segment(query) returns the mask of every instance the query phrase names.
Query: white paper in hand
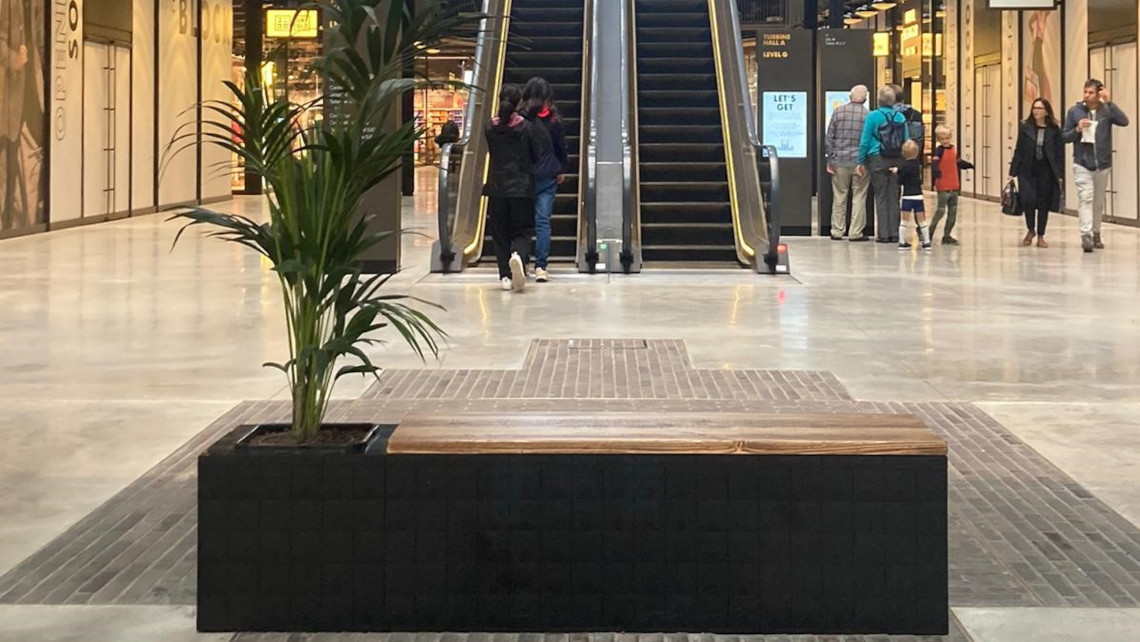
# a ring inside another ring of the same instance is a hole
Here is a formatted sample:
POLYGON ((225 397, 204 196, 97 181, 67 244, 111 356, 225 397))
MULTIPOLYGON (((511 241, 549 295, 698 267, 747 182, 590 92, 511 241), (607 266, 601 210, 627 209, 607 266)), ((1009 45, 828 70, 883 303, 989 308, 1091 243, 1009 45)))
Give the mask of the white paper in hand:
POLYGON ((1082 131, 1081 143, 1095 143, 1095 135, 1099 121, 1095 120, 1092 120, 1087 128, 1082 131))

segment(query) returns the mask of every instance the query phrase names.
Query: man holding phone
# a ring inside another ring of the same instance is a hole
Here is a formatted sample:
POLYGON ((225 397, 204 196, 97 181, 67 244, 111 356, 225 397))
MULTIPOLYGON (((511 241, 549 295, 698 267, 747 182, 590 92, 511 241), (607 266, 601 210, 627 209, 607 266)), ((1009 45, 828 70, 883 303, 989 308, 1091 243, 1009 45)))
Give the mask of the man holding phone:
POLYGON ((1104 248, 1101 236, 1101 222, 1105 211, 1107 182, 1112 162, 1112 127, 1117 126, 1129 126, 1129 118, 1110 99, 1109 92, 1099 80, 1089 79, 1084 86, 1084 99, 1069 109, 1063 128, 1062 137, 1066 143, 1074 143, 1074 178, 1079 200, 1079 223, 1082 246, 1085 253, 1104 248))

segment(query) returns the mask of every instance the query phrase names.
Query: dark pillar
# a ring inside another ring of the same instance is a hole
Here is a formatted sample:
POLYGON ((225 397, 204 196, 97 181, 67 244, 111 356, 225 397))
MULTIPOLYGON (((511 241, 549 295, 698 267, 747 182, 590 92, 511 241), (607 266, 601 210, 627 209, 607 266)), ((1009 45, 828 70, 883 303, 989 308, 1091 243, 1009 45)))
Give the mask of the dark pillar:
POLYGON ((803 28, 809 30, 813 30, 818 27, 819 17, 819 4, 818 0, 804 0, 804 18, 803 28))
POLYGON ((845 27, 844 19, 844 15, 846 11, 846 2, 843 0, 829 0, 829 13, 827 27, 834 29, 841 29, 845 27))
MULTIPOLYGON (((402 195, 407 196, 413 196, 415 188, 415 159, 414 146, 408 148, 404 157, 401 187, 402 195)), ((410 91, 404 95, 401 112, 401 122, 407 122, 414 119, 414 93, 410 91)), ((404 68, 404 78, 411 78, 415 77, 414 61, 404 68)), ((415 0, 405 0, 409 15, 415 15, 415 0)))
MULTIPOLYGON (((262 0, 241 0, 245 6, 245 62, 247 70, 253 70, 256 77, 260 77, 260 71, 263 61, 264 15, 262 8, 262 0)), ((260 176, 247 170, 245 174, 245 193, 252 194, 259 194, 263 192, 262 180, 260 176)))

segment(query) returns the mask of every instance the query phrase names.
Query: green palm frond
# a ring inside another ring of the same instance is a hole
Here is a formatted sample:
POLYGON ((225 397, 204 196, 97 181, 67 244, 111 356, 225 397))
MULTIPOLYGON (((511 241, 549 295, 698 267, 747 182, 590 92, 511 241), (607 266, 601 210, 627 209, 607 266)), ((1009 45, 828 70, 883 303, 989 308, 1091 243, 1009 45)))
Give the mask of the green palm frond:
MULTIPOLYGON (((321 10, 326 25, 324 53, 309 70, 326 78, 327 93, 304 105, 274 98, 255 69, 248 72, 243 86, 227 81, 232 100, 203 102, 202 140, 232 153, 246 170, 261 177, 266 185, 269 220, 263 223, 244 217, 195 207, 171 217, 185 223, 175 239, 175 244, 188 229, 205 226, 209 236, 244 246, 267 258, 281 283, 290 347, 289 360, 264 365, 282 370, 289 380, 293 401, 293 434, 299 442, 313 439, 319 429, 334 382, 347 375, 378 375, 380 370, 364 348, 382 343, 377 333, 392 331, 422 359, 438 354, 447 333, 421 309, 442 307, 402 294, 381 294, 391 275, 362 275, 358 262, 367 251, 400 231, 370 232, 371 213, 361 212, 362 196, 401 168, 404 155, 423 131, 412 122, 396 123, 405 94, 434 84, 424 78, 405 78, 405 72, 426 49, 469 32, 484 16, 457 13, 429 0, 411 16, 403 0, 321 0, 303 6, 321 10), (319 125, 307 129, 301 126, 307 111, 325 110, 319 125)), ((162 163, 197 143, 197 132, 177 131, 163 156, 162 163)))

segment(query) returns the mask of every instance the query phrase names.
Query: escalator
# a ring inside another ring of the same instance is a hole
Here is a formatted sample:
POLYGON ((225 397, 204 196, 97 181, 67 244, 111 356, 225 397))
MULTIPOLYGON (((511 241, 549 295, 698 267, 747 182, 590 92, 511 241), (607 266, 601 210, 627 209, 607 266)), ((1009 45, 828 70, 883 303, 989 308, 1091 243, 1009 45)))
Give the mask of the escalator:
POLYGON ((708 0, 635 0, 636 42, 637 120, 642 258, 646 262, 679 262, 729 265, 738 263, 717 75, 708 0))
POLYGON ((480 196, 487 169, 487 149, 481 126, 496 111, 498 87, 505 82, 520 84, 537 75, 550 81, 566 127, 570 169, 555 199, 551 261, 576 263, 580 271, 641 271, 643 265, 744 266, 757 272, 788 273, 786 248, 779 240, 778 212, 772 208, 779 185, 775 149, 760 144, 748 89, 736 0, 483 0, 485 17, 476 45, 474 86, 464 120, 470 124, 463 140, 443 148, 438 194, 439 239, 432 246, 433 272, 460 272, 478 263, 493 263, 493 245, 486 226, 486 200, 480 196))
MULTIPOLYGON (((551 85, 566 133, 566 143, 570 170, 556 195, 552 219, 552 242, 550 259, 552 263, 572 263, 576 260, 579 204, 579 185, 578 174, 581 125, 581 99, 582 93, 584 0, 512 0, 509 36, 507 44, 503 82, 523 86, 532 77, 544 77, 551 85)), ((494 262, 494 248, 488 229, 483 244, 483 261, 494 262)))

